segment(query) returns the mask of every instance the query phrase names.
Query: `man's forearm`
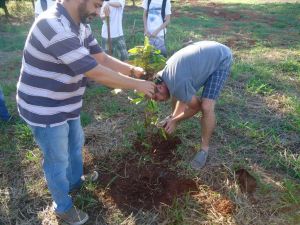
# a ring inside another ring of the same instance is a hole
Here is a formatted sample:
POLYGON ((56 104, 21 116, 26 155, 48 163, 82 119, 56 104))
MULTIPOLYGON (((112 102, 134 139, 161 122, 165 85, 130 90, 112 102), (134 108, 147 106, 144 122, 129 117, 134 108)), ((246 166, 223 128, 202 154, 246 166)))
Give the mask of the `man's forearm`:
POLYGON ((172 117, 177 122, 187 119, 193 116, 200 111, 201 111, 201 100, 196 96, 192 96, 191 100, 189 103, 185 103, 180 101, 177 101, 172 117))
POLYGON ((163 24, 162 23, 160 27, 158 27, 154 33, 158 34, 159 32, 167 27, 170 22, 170 15, 167 15, 166 18, 165 22, 163 24))
POLYGON ((139 80, 131 78, 129 78, 120 73, 116 72, 105 66, 98 64, 95 68, 85 74, 88 77, 96 81, 97 82, 112 88, 130 89, 134 89, 138 86, 139 80))
POLYGON ((179 114, 174 116, 175 117, 171 117, 177 122, 181 122, 179 121, 185 120, 192 117, 193 116, 199 112, 199 110, 192 109, 187 106, 183 112, 179 114))
POLYGON ((98 53, 100 54, 93 55, 93 56, 99 64, 104 65, 109 68, 115 71, 121 72, 121 73, 126 75, 130 75, 131 73, 132 66, 131 65, 121 61, 108 55, 104 53, 98 53))

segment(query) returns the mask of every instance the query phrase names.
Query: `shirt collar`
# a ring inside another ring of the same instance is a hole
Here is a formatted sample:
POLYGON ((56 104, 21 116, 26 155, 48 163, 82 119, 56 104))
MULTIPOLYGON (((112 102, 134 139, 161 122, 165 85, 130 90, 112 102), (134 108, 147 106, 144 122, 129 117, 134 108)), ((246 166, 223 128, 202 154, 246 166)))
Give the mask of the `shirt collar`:
POLYGON ((76 31, 76 33, 79 33, 80 29, 80 23, 78 26, 75 22, 71 17, 65 8, 61 3, 57 3, 56 7, 58 12, 62 15, 65 16, 70 23, 71 29, 72 30, 76 31))

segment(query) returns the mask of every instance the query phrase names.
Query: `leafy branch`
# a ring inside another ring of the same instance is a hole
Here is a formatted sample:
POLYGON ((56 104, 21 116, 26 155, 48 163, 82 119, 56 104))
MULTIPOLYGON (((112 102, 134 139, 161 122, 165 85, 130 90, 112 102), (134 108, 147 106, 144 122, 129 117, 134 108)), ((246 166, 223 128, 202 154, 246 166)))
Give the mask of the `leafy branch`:
POLYGON ((137 46, 129 50, 128 49, 129 55, 129 62, 130 64, 144 68, 146 73, 144 79, 148 80, 152 80, 154 75, 159 71, 163 69, 166 63, 166 58, 162 55, 160 54, 160 50, 156 50, 154 46, 150 45, 148 37, 145 37, 144 44, 144 46, 137 46))

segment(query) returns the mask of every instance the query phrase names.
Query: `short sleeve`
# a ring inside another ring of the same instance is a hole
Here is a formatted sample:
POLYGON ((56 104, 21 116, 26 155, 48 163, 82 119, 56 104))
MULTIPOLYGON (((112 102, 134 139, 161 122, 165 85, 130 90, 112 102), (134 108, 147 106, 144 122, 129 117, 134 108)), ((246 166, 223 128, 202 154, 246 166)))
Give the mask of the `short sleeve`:
POLYGON ((103 52, 102 48, 100 47, 98 42, 96 38, 94 36, 91 30, 91 28, 88 24, 87 26, 87 30, 88 30, 87 34, 87 38, 88 48, 90 52, 90 54, 95 54, 103 52))
POLYGON ((59 33, 53 37, 46 49, 55 57, 59 59, 62 63, 66 65, 76 74, 81 74, 86 72, 92 69, 97 66, 96 60, 90 55, 90 51, 80 43, 80 41, 78 37, 72 33, 67 33, 61 34, 59 33))
POLYGON ((147 0, 143 0, 142 5, 142 7, 145 9, 143 10, 147 10, 147 3, 148 1, 147 0))
POLYGON ((125 0, 110 0, 110 2, 117 2, 121 4, 122 8, 126 7, 125 6, 125 0))
POLYGON ((169 0, 167 0, 166 5, 165 11, 166 13, 164 14, 169 15, 171 14, 171 1, 169 0))
POLYGON ((43 11, 41 7, 41 3, 40 0, 37 0, 35 3, 35 14, 40 15, 43 11))
POLYGON ((91 41, 88 42, 90 53, 91 54, 97 54, 103 52, 102 48, 99 46, 98 42, 94 36, 92 35, 94 34, 91 34, 88 39, 89 40, 91 41))
POLYGON ((180 82, 177 86, 176 84, 173 95, 179 100, 185 103, 189 103, 191 101, 192 97, 192 96, 196 95, 196 91, 191 82, 191 81, 188 80, 180 82))

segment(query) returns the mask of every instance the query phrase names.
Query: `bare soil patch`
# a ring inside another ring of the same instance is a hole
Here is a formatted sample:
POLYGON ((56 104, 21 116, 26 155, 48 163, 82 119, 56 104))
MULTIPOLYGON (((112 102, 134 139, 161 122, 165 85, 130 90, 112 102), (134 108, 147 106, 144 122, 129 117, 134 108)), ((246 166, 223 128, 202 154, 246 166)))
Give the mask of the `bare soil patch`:
POLYGON ((250 47, 255 45, 256 44, 256 40, 252 39, 247 35, 241 34, 234 34, 236 35, 232 35, 232 37, 226 40, 225 43, 229 47, 237 49, 238 48, 250 47))
POLYGON ((134 211, 137 209, 148 209, 157 208, 162 203, 169 205, 171 205, 174 199, 188 192, 197 191, 196 183, 193 180, 180 177, 176 173, 161 165, 156 165, 148 162, 146 165, 139 165, 139 161, 133 159, 130 161, 122 164, 117 172, 122 175, 116 176, 113 174, 101 174, 103 185, 110 185, 105 195, 109 198, 111 198, 114 203, 118 205, 118 207, 127 211, 134 211))
MULTIPOLYGON (((173 171, 168 168, 170 162, 178 161, 174 152, 177 146, 182 141, 177 137, 172 138, 165 140, 157 134, 155 134, 143 142, 140 140, 135 141, 134 146, 134 152, 138 152, 140 154, 128 154, 119 164, 114 166, 114 171, 107 171, 100 169, 100 181, 101 189, 105 188, 104 198, 109 201, 111 201, 123 210, 128 212, 137 210, 138 209, 148 209, 157 208, 162 203, 169 205, 171 205, 175 198, 179 197, 187 193, 196 192, 198 189, 195 181, 178 175, 176 171, 173 171)), ((90 167, 98 162, 102 162, 110 159, 100 159, 92 160, 88 155, 86 158, 86 166, 90 167)))
POLYGON ((201 5, 201 11, 211 17, 216 17, 223 18, 230 21, 237 21, 250 22, 254 21, 263 22, 267 23, 271 25, 275 20, 275 18, 269 16, 263 15, 259 13, 248 10, 239 10, 239 12, 232 12, 228 10, 225 8, 226 6, 222 4, 219 4, 211 2, 206 5, 201 5))
POLYGON ((157 133, 156 135, 150 136, 149 141, 148 139, 146 143, 151 143, 151 147, 146 145, 142 141, 138 140, 134 143, 134 147, 138 152, 150 155, 152 159, 159 163, 165 163, 163 162, 178 160, 174 151, 176 150, 177 145, 181 144, 181 140, 177 137, 170 138, 167 140, 163 140, 157 133))

